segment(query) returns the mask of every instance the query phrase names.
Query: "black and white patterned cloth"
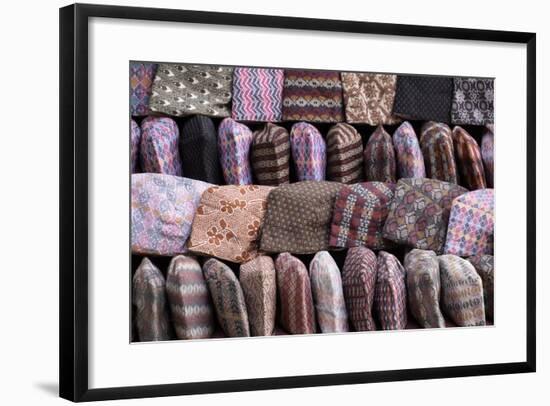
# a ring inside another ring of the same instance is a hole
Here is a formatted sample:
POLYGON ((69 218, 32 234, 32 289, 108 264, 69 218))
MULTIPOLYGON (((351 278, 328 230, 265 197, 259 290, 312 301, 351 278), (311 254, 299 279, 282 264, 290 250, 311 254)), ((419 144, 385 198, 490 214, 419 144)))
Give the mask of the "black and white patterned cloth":
POLYGON ((454 78, 454 89, 451 114, 451 120, 453 124, 461 124, 482 125, 489 124, 494 122, 494 79, 464 78, 454 78))

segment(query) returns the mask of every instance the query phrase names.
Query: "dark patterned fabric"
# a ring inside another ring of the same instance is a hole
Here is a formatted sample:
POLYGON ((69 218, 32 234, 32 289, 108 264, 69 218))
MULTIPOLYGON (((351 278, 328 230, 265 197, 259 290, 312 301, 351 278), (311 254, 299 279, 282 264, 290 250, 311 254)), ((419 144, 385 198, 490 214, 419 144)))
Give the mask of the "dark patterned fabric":
POLYGON ((268 122, 263 129, 255 132, 252 145, 250 152, 250 159, 253 170, 254 177, 258 184, 273 186, 289 183, 290 140, 288 131, 284 128, 268 122))
POLYGON ((494 187, 494 133, 491 129, 487 128, 482 137, 481 146, 481 153, 484 166, 487 184, 488 187, 494 187))
POLYGON ((133 120, 131 120, 131 133, 130 137, 131 147, 130 159, 131 165, 131 173, 137 173, 139 164, 139 147, 141 140, 141 130, 137 123, 133 120))
POLYGON ((348 124, 344 123, 339 123, 331 127, 326 137, 326 147, 327 159, 326 176, 327 180, 349 184, 358 182, 362 180, 363 162, 363 153, 362 140, 360 135, 355 128, 348 124))
POLYGON ((401 264, 395 256, 384 251, 379 251, 377 262, 376 281, 373 306, 382 330, 391 330, 404 329, 407 324, 407 303, 405 276, 405 270, 401 264))
POLYGON ((393 143, 395 150, 397 166, 397 173, 399 178, 424 178, 426 175, 423 155, 414 129, 409 122, 403 122, 396 130, 393 135, 393 143))
POLYGON ((491 255, 478 255, 467 258, 469 262, 473 265, 476 271, 480 276, 482 280, 484 301, 486 317, 492 321, 494 318, 494 257, 491 255))
POLYGON ((141 124, 140 160, 141 170, 148 173, 160 173, 169 175, 182 176, 182 165, 178 149, 179 131, 176 122, 172 119, 168 117, 159 117, 149 116, 144 119, 141 124))
POLYGON ((471 190, 482 189, 487 187, 480 148, 476 141, 467 131, 457 125, 453 130, 452 134, 453 140, 461 182, 464 186, 471 190))
POLYGON ((421 132, 420 143, 424 159, 427 177, 444 181, 451 183, 458 183, 456 162, 455 162, 453 142, 451 130, 446 124, 431 121, 425 123, 422 127, 421 132))
POLYGON ((456 77, 454 80, 454 89, 451 113, 451 123, 456 124, 485 125, 483 124, 493 123, 494 119, 494 79, 468 78, 462 78, 456 77))
POLYGON ((152 84, 155 76, 158 65, 153 63, 131 62, 130 65, 130 110, 132 116, 143 116, 149 114, 149 100, 151 93, 152 84))
POLYGON ((374 181, 395 183, 396 179, 396 161, 392 138, 384 129, 380 124, 376 129, 367 142, 364 153, 364 157, 365 177, 367 181, 374 181))

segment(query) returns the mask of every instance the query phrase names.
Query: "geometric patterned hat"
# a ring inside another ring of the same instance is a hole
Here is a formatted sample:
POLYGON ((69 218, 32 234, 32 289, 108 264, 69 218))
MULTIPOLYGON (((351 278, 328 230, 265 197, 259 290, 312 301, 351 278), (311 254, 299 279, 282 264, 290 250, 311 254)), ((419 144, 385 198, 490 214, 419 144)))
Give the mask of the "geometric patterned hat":
POLYGON ((376 277, 376 282, 373 307, 380 323, 381 329, 386 330, 404 329, 407 324, 407 302, 405 276, 405 270, 401 264, 395 256, 384 251, 380 251, 378 255, 376 277))
POLYGON ((363 164, 363 153, 362 140, 360 135, 355 128, 346 123, 339 123, 331 127, 326 137, 327 153, 327 159, 326 176, 328 180, 350 184, 359 182, 362 178, 363 164))
POLYGON ((296 176, 299 181, 312 180, 320 181, 325 179, 326 163, 326 146, 325 141, 319 131, 311 124, 304 122, 299 122, 292 126, 290 134, 291 151, 296 170, 296 176))
POLYGON ((470 190, 482 189, 487 187, 480 148, 475 139, 462 128, 456 125, 452 132, 453 142, 457 160, 457 165, 459 170, 461 183, 470 190))
POLYGON ((131 165, 131 173, 136 173, 138 170, 139 146, 141 139, 141 130, 137 123, 132 119, 131 122, 131 153, 130 157, 131 165))
POLYGON ((141 122, 141 141, 140 146, 141 168, 143 172, 150 173, 159 173, 177 176, 182 176, 182 166, 178 148, 179 132, 176 122, 172 119, 168 117, 160 117, 148 116, 141 122))
POLYGON ((151 93, 151 88, 157 69, 158 64, 135 62, 130 62, 130 108, 132 116, 143 116, 149 114, 149 100, 151 93))
POLYGON ((410 123, 406 121, 396 129, 393 135, 393 142, 396 153, 397 165, 398 178, 422 178, 426 177, 426 174, 423 155, 416 135, 414 129, 410 123))
POLYGON ((422 126, 420 141, 426 169, 427 178, 437 179, 452 183, 458 183, 457 174, 451 130, 445 123, 427 122, 422 126))
POLYGON ((258 131, 254 132, 254 137, 250 153, 250 159, 253 169, 255 179, 258 184, 272 186, 277 186, 281 184, 289 183, 290 140, 288 131, 283 127, 278 126, 272 123, 267 123, 264 128, 258 131))
POLYGON ((229 185, 247 185, 253 183, 252 172, 249 160, 249 153, 253 138, 253 133, 248 127, 229 118, 225 118, 220 124, 218 130, 218 151, 225 181, 229 185))
POLYGON ((477 255, 467 258, 469 262, 473 265, 476 271, 480 275, 483 285, 483 289, 486 318, 493 320, 494 316, 494 257, 491 255, 477 255))
POLYGON ((395 184, 396 178, 396 161, 394 148, 392 138, 384 129, 382 125, 379 125, 370 137, 367 142, 364 153, 364 158, 365 176, 367 181, 390 182, 395 184))

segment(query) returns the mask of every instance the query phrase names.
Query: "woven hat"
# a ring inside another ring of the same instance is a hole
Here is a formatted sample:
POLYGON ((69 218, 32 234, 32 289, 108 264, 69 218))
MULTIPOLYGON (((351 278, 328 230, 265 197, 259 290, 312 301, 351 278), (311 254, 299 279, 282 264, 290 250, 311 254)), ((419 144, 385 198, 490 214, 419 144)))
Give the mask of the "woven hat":
POLYGON ((252 172, 251 166, 249 160, 249 153, 253 138, 253 134, 248 127, 229 118, 225 118, 220 124, 218 130, 218 150, 224 178, 226 183, 230 185, 245 185, 253 183, 252 172))
POLYGON ((454 80, 454 88, 451 112, 451 122, 454 124, 459 124, 482 125, 494 122, 494 79, 472 78, 460 78, 456 77, 454 80))
POLYGON ((232 118, 236 120, 249 121, 280 121, 282 116, 282 98, 284 75, 284 71, 280 69, 250 68, 234 68, 233 78, 232 118))
POLYGON ((326 163, 326 146, 325 141, 319 131, 313 125, 304 122, 300 122, 293 125, 291 129, 290 136, 291 150, 298 180, 315 180, 319 181, 325 179, 326 163))
POLYGON ((440 308, 440 300, 441 288, 439 264, 435 251, 414 249, 405 256, 404 265, 406 272, 408 301, 408 305, 411 313, 422 328, 445 328, 445 321, 440 308))
POLYGON ((277 187, 270 192, 267 198, 267 211, 262 229, 260 249, 269 252, 286 252, 306 254, 328 249, 333 206, 335 198, 342 185, 334 182, 325 182, 305 181, 277 187))
POLYGON ((221 170, 218 157, 217 138, 216 130, 213 121, 208 117, 200 115, 196 115, 186 120, 182 127, 179 142, 179 150, 183 168, 182 172, 183 176, 215 184, 219 184, 223 182, 221 170))
POLYGON ((151 93, 152 84, 157 70, 158 65, 153 63, 131 62, 130 65, 130 110, 132 116, 143 116, 149 114, 149 100, 151 93))
POLYGON ((482 326, 486 324, 485 316, 482 281, 471 263, 466 260, 454 255, 443 255, 438 257, 440 270, 442 293, 442 309, 453 321, 458 326, 482 326))
POLYGON ((494 135, 493 131, 488 128, 483 134, 481 144, 481 154, 484 166, 486 179, 488 187, 494 187, 494 135))
POLYGON ((202 182, 168 175, 146 173, 131 175, 131 236, 132 252, 142 254, 165 255, 173 256, 187 251, 185 244, 191 231, 191 225, 203 191, 212 185, 202 182))
POLYGON ((330 238, 329 243, 331 247, 345 248, 359 246, 366 246, 373 249, 380 249, 386 247, 390 242, 383 239, 382 233, 393 197, 395 185, 390 183, 374 182, 366 182, 342 187, 336 197, 332 216, 330 238))
POLYGON ((465 130, 459 126, 455 126, 452 133, 454 146, 461 182, 464 186, 471 190, 482 189, 487 187, 481 152, 479 146, 473 137, 465 130))
POLYGON ((327 180, 349 184, 358 182, 362 180, 363 164, 363 153, 362 140, 360 135, 355 128, 348 124, 344 123, 339 123, 331 127, 326 137, 326 153, 327 157, 326 176, 327 180))
POLYGON ((342 281, 340 271, 336 263, 330 254, 326 251, 319 251, 314 257, 310 264, 309 269, 310 278, 317 319, 320 329, 322 333, 346 332, 349 330, 347 313, 343 293, 342 281))
POLYGON ((182 339, 196 339, 209 338, 213 333, 215 329, 214 318, 214 313, 207 284, 204 278, 200 264, 195 258, 187 256, 179 255, 172 259, 169 266, 166 279, 166 292, 171 311, 171 319, 174 326, 177 338, 182 339))
POLYGON ((275 326, 276 306, 276 275, 274 263, 271 257, 267 256, 260 256, 240 266, 239 279, 243 292, 247 308, 251 333, 252 336, 267 336, 272 335, 275 326))
POLYGON ((310 281, 307 269, 303 263, 297 258, 288 253, 282 253, 277 256, 275 263, 277 278, 277 291, 279 292, 280 322, 283 328, 290 334, 312 334, 316 332, 315 316, 310 281))
POLYGON ((392 138, 384 129, 380 124, 369 139, 366 145, 364 153, 364 159, 365 177, 367 181, 391 182, 395 184, 396 178, 396 161, 392 138))
POLYGON ((250 333, 248 317, 244 296, 239 281, 231 269, 222 262, 212 258, 206 261, 203 265, 203 271, 213 302, 219 324, 227 337, 249 337, 250 333))
POLYGON ((290 140, 288 131, 284 128, 268 122, 261 130, 254 132, 254 136, 250 154, 250 158, 254 176, 258 184, 273 186, 277 186, 281 184, 289 183, 290 140))
POLYGON ((449 220, 445 248, 445 253, 461 256, 470 256, 480 254, 493 254, 494 215, 494 189, 481 189, 461 195, 453 200, 449 220))
POLYGON ((452 202, 456 197, 468 192, 465 188, 457 185, 433 179, 416 178, 412 179, 402 179, 398 181, 394 195, 383 231, 383 237, 398 243, 407 245, 416 248, 432 250, 439 254, 443 251, 447 230, 447 226, 452 202))
POLYGON ((131 173, 136 173, 138 170, 139 151, 139 147, 141 140, 141 130, 137 123, 132 119, 131 122, 131 134, 130 138, 131 146, 131 154, 130 158, 131 162, 131 173))
POLYGON ((420 143, 424 159, 426 170, 426 174, 428 178, 436 179, 452 183, 458 183, 456 164, 454 154, 453 142, 451 130, 446 124, 431 121, 425 123, 422 127, 421 132, 420 143))
POLYGON ((397 168, 398 178, 422 178, 426 177, 426 174, 423 155, 413 127, 409 122, 403 122, 396 130, 393 135, 393 144, 396 152, 397 168))
POLYGON ((158 117, 148 116, 142 121, 141 126, 140 161, 142 171, 150 173, 161 173, 169 175, 182 176, 182 165, 178 148, 179 131, 176 123, 173 119, 166 117, 158 117))
POLYGON ((478 255, 467 258, 469 262, 473 265, 476 271, 480 276, 482 280, 484 301, 486 317, 492 320, 494 317, 494 257, 491 255, 478 255))
POLYGON ((365 247, 355 247, 348 250, 342 271, 342 279, 344 295, 349 319, 355 331, 367 331, 376 330, 376 326, 372 314, 372 310, 376 280, 377 259, 375 254, 369 249, 365 247))
POLYGON ((378 254, 376 276, 376 281, 373 306, 382 330, 391 330, 404 329, 407 324, 407 298, 406 291, 405 270, 401 264, 395 256, 384 251, 380 251, 378 254))

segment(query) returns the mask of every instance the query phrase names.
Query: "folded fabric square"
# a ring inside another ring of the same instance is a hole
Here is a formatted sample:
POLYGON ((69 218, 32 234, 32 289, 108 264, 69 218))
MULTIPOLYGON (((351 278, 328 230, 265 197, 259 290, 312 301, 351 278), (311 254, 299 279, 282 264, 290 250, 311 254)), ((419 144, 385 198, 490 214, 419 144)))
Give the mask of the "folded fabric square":
POLYGON ((403 244, 416 248, 432 250, 439 254, 443 251, 447 230, 447 224, 453 199, 467 192, 465 188, 458 185, 433 179, 414 178, 412 179, 402 179, 398 181, 383 232, 383 237, 398 243, 403 244))
POLYGON ((336 197, 332 216, 330 238, 329 243, 331 247, 345 248, 349 247, 364 246, 374 249, 385 248, 389 242, 383 239, 382 233, 393 197, 395 185, 390 183, 374 182, 366 182, 342 187, 336 197))
POLYGON ((250 261, 245 263, 240 266, 239 278, 246 303, 251 333, 252 336, 267 336, 272 335, 275 326, 276 306, 276 275, 274 263, 271 257, 267 256, 260 256, 250 261))
POLYGON ((486 188, 487 186, 480 148, 474 138, 465 130, 459 126, 455 126, 452 132, 453 142, 457 160, 457 164, 459 171, 461 183, 469 189, 473 190, 486 188))
POLYGON ((319 181, 305 181, 286 185, 282 185, 272 190, 267 197, 267 211, 262 230, 260 247, 262 251, 271 252, 287 252, 303 254, 314 253, 328 249, 329 245, 330 226, 334 201, 338 192, 343 185, 335 182, 319 181))
POLYGON ((179 140, 179 150, 182 163, 182 170, 183 176, 215 184, 219 184, 223 182, 221 170, 218 157, 217 136, 217 132, 212 119, 206 116, 199 115, 195 115, 186 120, 182 127, 179 140))
POLYGON ((314 257, 310 264, 309 271, 316 315, 319 326, 322 333, 346 332, 349 330, 347 313, 343 293, 342 281, 340 271, 336 263, 330 254, 326 251, 320 251, 314 257))
POLYGON ((382 124, 396 124, 400 122, 400 118, 392 115, 392 111, 395 98, 397 75, 366 73, 351 73, 343 72, 341 73, 346 119, 347 123, 364 123, 375 126, 382 124))
POLYGON ((452 203, 445 246, 445 253, 461 256, 471 256, 479 254, 493 254, 494 215, 494 189, 481 189, 472 192, 466 193, 456 198, 452 203))
POLYGON ((366 145, 364 153, 364 158, 365 176, 367 181, 374 181, 395 183, 396 179, 396 160, 392 137, 384 130, 383 126, 379 125, 369 139, 366 145))
POLYGON ((477 255, 467 258, 469 262, 473 265, 476 271, 482 279, 484 303, 486 317, 492 320, 494 317, 494 257, 491 255, 477 255))
POLYGON ((257 182, 262 185, 277 186, 282 184, 289 183, 289 179, 290 143, 289 132, 284 128, 268 122, 261 130, 254 132, 253 140, 250 153, 250 159, 254 176, 257 182))
POLYGON ((284 75, 283 102, 282 112, 283 120, 288 121, 333 122, 339 122, 343 121, 342 87, 339 72, 286 69, 284 75))
POLYGON ((363 162, 363 149, 361 136, 354 127, 345 123, 339 123, 331 127, 326 137, 326 153, 327 157, 326 176, 327 180, 349 184, 358 182, 362 180, 363 162))
POLYGON ((466 260, 454 255, 443 255, 438 257, 440 270, 442 293, 442 306, 443 310, 452 320, 458 326, 482 326, 486 324, 485 316, 482 281, 471 263, 466 260))
POLYGON ((207 255, 234 262, 243 263, 255 258, 258 254, 258 244, 259 232, 266 210, 266 202, 268 194, 274 188, 266 186, 247 185, 249 186, 215 186, 209 188, 203 193, 196 211, 188 244, 188 248, 192 252, 207 255))
POLYGON ((136 173, 138 170, 139 151, 139 147, 141 140, 141 130, 137 123, 132 119, 131 122, 131 136, 130 140, 131 146, 131 153, 130 157, 131 165, 131 173, 136 173))
POLYGON ((405 256, 404 265, 406 272, 408 303, 411 313, 422 328, 445 328, 445 321, 440 306, 441 285, 438 259, 434 251, 414 249, 405 256))
POLYGON ((326 163, 326 147, 325 140, 317 129, 313 125, 303 122, 293 124, 290 134, 290 139, 292 156, 296 170, 296 175, 299 181, 312 180, 316 180, 320 181, 325 179, 326 163))
POLYGON ((494 79, 470 78, 466 78, 454 77, 454 88, 451 112, 451 123, 456 124, 485 125, 483 124, 493 123, 494 119, 494 79))
POLYGON ((245 185, 253 183, 252 170, 249 160, 250 147, 253 140, 253 133, 248 127, 229 118, 225 118, 220 124, 218 130, 218 150, 224 178, 227 184, 232 185, 245 185))
POLYGON ((393 144, 395 149, 397 164, 397 173, 399 178, 422 178, 426 177, 426 174, 423 155, 416 135, 413 126, 408 122, 403 122, 396 130, 393 135, 393 144))
POLYGON ((277 282, 277 290, 279 294, 280 320, 282 326, 289 334, 312 334, 316 332, 315 316, 310 281, 307 269, 303 263, 297 258, 288 253, 282 253, 277 256, 275 263, 277 282))
POLYGON ((147 258, 143 258, 133 277, 132 301, 134 306, 135 316, 135 320, 139 341, 143 342, 150 341, 162 341, 171 339, 171 335, 165 289, 165 278, 157 267, 147 258))
POLYGON ((191 231, 191 225, 203 191, 212 185, 207 183, 168 175, 145 173, 131 175, 131 236, 132 252, 136 253, 173 256, 187 251, 185 244, 191 231))
POLYGON ((207 284, 204 278, 200 264, 195 258, 187 256, 179 255, 172 259, 169 266, 166 279, 166 292, 171 311, 171 318, 177 338, 182 339, 199 339, 211 337, 215 329, 214 318, 214 313, 207 284))
POLYGON ((422 126, 421 133, 420 142, 426 170, 426 174, 428 178, 436 179, 452 183, 458 183, 456 162, 455 161, 452 133, 450 128, 445 124, 431 121, 426 123, 422 126))
POLYGON ((236 120, 249 121, 280 121, 282 116, 282 99, 284 76, 284 71, 280 69, 252 68, 241 67, 234 69, 233 80, 232 118, 236 120))
POLYGON ((182 165, 178 149, 179 131, 176 123, 173 119, 166 117, 160 117, 148 116, 142 121, 141 126, 140 159, 142 172, 153 173, 161 173, 169 175, 182 176, 182 165))
POLYGON ((233 68, 227 67, 204 65, 174 64, 159 64, 152 87, 152 92, 149 102, 150 111, 176 116, 182 116, 192 114, 201 114, 209 116, 228 117, 231 113, 230 104, 232 96, 232 84, 233 68))
POLYGON ((487 184, 488 187, 494 187, 494 133, 491 129, 487 128, 484 132, 482 137, 481 146, 481 154, 484 167, 487 184))
POLYGON ((355 331, 369 331, 376 330, 376 328, 372 313, 376 280, 377 259, 375 254, 369 249, 365 247, 355 247, 348 250, 342 271, 342 279, 344 295, 345 300, 350 322, 355 331))
POLYGON ((453 91, 453 78, 440 76, 426 76, 398 75, 397 79, 395 100, 392 113, 408 119, 429 120, 440 122, 450 122, 450 115, 453 91))
POLYGON ((227 337, 249 337, 250 333, 248 317, 244 296, 239 281, 231 269, 221 261, 212 258, 203 263, 203 271, 213 302, 219 324, 223 331, 227 337))
POLYGON ((401 264, 395 256, 384 251, 378 252, 375 289, 373 306, 382 330, 391 330, 404 329, 407 324, 407 301, 405 275, 405 270, 401 264))
POLYGON ((157 69, 158 65, 153 63, 131 62, 130 65, 130 108, 132 116, 143 116, 149 114, 149 101, 151 93, 152 85, 157 69))

